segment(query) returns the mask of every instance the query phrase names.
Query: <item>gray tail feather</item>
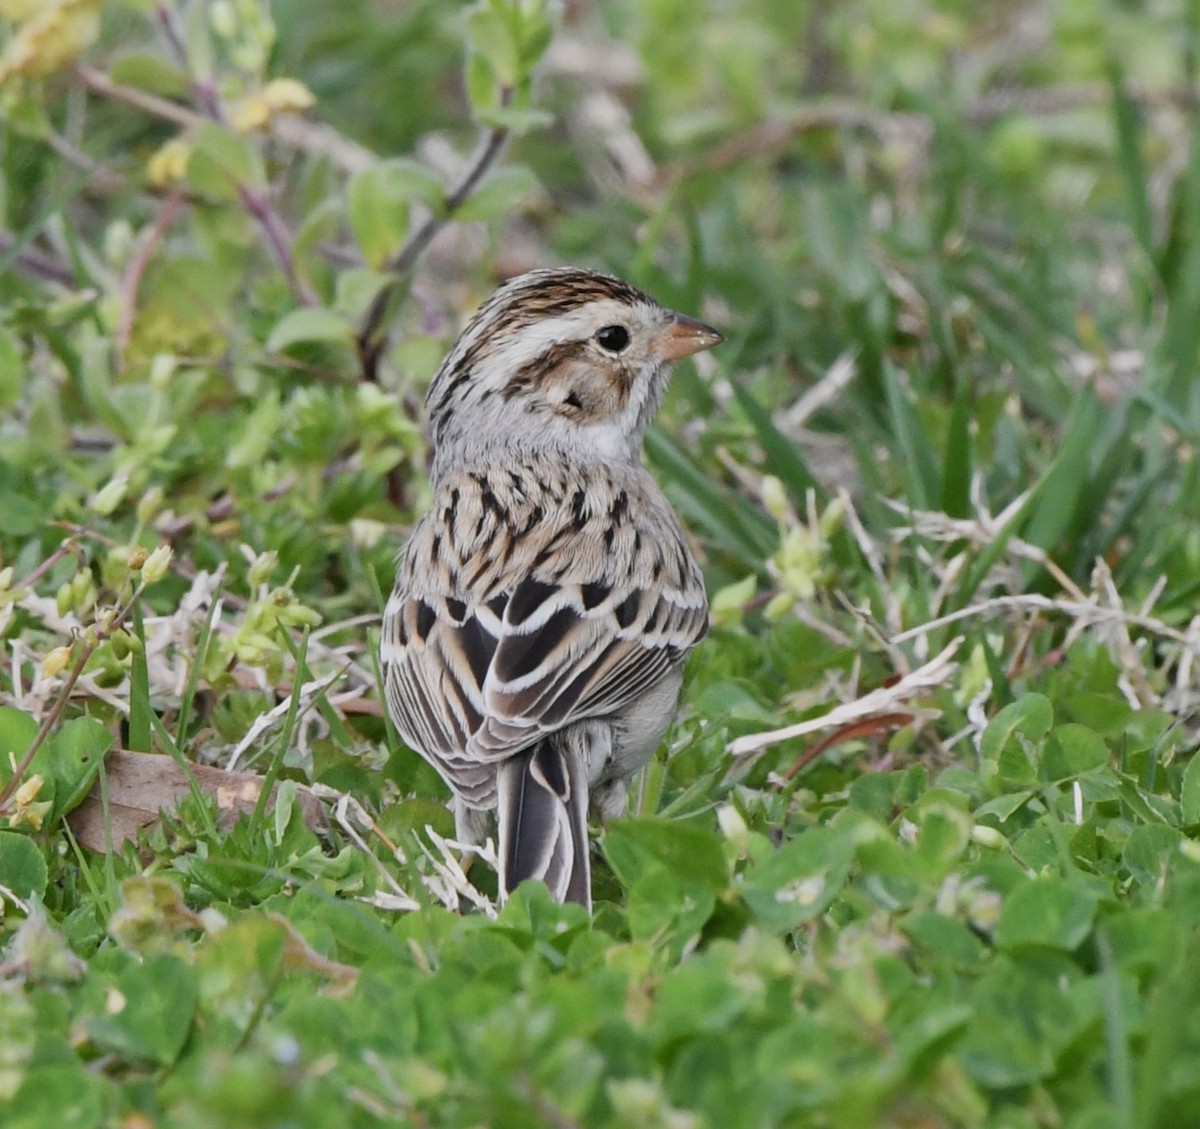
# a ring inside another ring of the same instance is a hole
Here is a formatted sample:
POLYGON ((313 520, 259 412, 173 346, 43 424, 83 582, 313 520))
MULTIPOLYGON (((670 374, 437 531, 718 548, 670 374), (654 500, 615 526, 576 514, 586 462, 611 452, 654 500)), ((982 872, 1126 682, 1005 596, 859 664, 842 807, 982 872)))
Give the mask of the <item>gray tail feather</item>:
POLYGON ((550 737, 502 762, 498 771, 498 818, 501 902, 505 900, 522 880, 533 878, 544 882, 557 902, 577 902, 591 910, 590 864, 587 833, 588 785, 581 757, 564 754, 554 737, 550 737))

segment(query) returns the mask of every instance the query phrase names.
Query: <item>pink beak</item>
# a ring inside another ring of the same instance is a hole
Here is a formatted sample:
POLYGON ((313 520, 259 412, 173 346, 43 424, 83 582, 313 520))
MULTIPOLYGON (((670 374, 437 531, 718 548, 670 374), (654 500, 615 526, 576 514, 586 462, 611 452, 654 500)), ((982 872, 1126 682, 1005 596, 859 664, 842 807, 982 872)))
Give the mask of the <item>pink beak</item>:
POLYGON ((708 325, 684 315, 672 312, 667 325, 654 341, 652 350, 665 361, 674 361, 713 347, 724 341, 723 335, 708 325))

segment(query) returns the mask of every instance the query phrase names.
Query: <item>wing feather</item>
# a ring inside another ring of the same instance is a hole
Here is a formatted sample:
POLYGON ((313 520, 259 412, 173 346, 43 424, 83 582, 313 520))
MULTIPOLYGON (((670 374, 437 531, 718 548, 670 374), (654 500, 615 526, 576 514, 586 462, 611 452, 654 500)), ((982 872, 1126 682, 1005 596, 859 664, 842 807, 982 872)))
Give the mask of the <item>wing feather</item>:
MULTIPOLYGON (((707 607, 702 580, 664 499, 653 537, 639 538, 629 524, 611 541, 600 524, 579 534, 576 553, 548 552, 564 535, 565 528, 549 522, 504 530, 484 527, 459 548, 445 571, 419 569, 402 559, 386 614, 380 652, 389 709, 403 739, 436 766, 468 803, 490 806, 495 802, 496 764, 577 721, 616 713, 669 672, 707 631, 707 607)), ((462 509, 474 501, 470 482, 449 492, 459 509, 457 526, 445 526, 444 506, 427 520, 444 524, 415 530, 413 544, 436 540, 445 555, 454 529, 474 528, 462 509)), ((604 522, 603 514, 588 515, 589 523, 604 522)), ((534 503, 550 514, 549 499, 534 503)))

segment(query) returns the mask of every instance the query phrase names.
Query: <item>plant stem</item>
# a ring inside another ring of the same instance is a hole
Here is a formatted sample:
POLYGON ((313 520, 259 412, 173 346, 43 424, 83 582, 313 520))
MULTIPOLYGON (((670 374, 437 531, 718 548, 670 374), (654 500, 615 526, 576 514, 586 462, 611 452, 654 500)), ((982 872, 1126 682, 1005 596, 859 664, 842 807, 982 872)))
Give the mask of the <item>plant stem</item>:
POLYGON ((125 604, 106 627, 96 629, 92 637, 84 643, 53 705, 42 721, 29 748, 15 767, 11 777, 0 791, 0 816, 7 814, 7 805, 13 794, 19 787, 35 756, 61 718, 75 685, 81 676, 86 665, 101 643, 122 625, 143 593, 145 585, 140 583, 125 604))
MULTIPOLYGON (((486 131, 462 176, 447 194, 441 214, 431 214, 387 265, 386 270, 392 277, 376 296, 361 324, 357 339, 364 380, 375 382, 378 377, 378 365, 387 337, 384 321, 392 299, 401 280, 411 270, 438 233, 466 201, 501 153, 509 135, 509 128, 496 125, 486 131)), ((500 104, 504 108, 511 104, 513 89, 506 87, 500 93, 500 104)))

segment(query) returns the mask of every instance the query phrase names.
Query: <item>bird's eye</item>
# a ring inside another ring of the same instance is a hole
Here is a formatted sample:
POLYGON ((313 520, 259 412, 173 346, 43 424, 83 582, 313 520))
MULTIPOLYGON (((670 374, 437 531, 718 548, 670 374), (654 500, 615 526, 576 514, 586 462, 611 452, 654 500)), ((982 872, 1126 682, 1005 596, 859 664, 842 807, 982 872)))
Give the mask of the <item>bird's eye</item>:
POLYGON ((626 327, 618 324, 601 327, 596 334, 596 339, 602 348, 613 353, 619 353, 626 348, 630 340, 630 334, 626 327))

